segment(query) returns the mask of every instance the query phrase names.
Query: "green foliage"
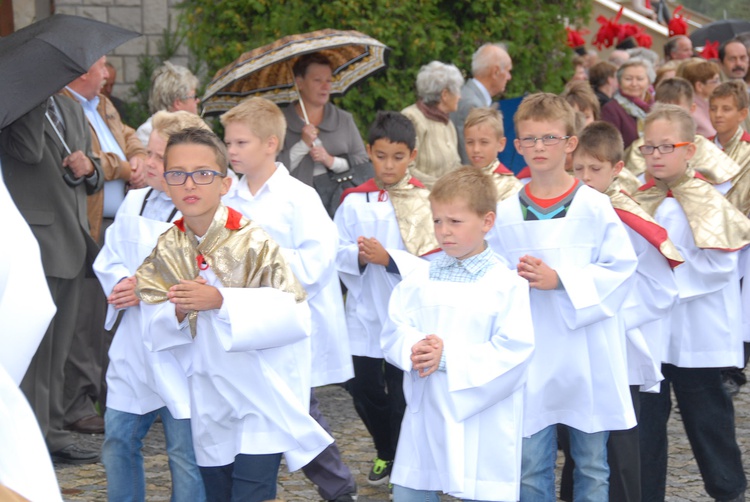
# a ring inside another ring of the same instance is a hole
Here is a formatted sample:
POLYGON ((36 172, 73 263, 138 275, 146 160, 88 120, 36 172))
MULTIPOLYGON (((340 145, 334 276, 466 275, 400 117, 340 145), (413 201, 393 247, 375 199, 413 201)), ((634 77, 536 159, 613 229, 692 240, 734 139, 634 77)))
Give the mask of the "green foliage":
POLYGON ((180 26, 189 26, 187 40, 193 55, 207 66, 210 76, 244 52, 287 35, 327 28, 362 31, 391 47, 388 69, 351 90, 336 102, 354 115, 363 130, 379 109, 400 110, 415 101, 414 82, 421 66, 433 60, 455 63, 466 75, 470 73, 471 57, 478 46, 487 41, 506 41, 513 60, 512 79, 505 94, 510 97, 537 90, 560 92, 567 77, 572 73, 571 52, 567 47, 563 19, 573 23, 588 16, 591 2, 584 0, 528 0, 522 4, 514 0, 406 0, 182 0, 180 26))

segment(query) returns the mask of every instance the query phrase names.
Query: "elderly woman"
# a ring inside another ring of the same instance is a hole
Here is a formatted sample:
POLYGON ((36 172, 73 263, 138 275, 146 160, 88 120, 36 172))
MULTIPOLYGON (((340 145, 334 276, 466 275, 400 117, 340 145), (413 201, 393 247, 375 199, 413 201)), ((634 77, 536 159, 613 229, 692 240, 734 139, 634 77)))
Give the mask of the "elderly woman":
POLYGON ((650 91, 651 84, 655 76, 652 67, 646 60, 630 59, 617 70, 617 76, 619 87, 612 99, 601 108, 601 119, 616 126, 622 135, 625 148, 629 146, 633 141, 639 137, 642 131, 643 122, 653 103, 653 98, 650 91))
POLYGON ((417 136, 416 146, 417 156, 410 173, 429 188, 442 175, 459 167, 461 163, 458 151, 458 141, 455 127, 449 118, 449 114, 456 111, 460 100, 463 77, 456 66, 434 61, 420 68, 416 82, 417 102, 401 111, 414 123, 417 136))
POLYGON ((344 172, 350 167, 350 163, 356 165, 367 161, 367 154, 361 137, 351 114, 329 103, 332 78, 332 65, 328 58, 320 53, 313 53, 301 57, 294 63, 292 70, 299 92, 300 100, 286 107, 283 112, 287 122, 287 134, 279 158, 294 177, 309 185, 313 186, 313 177, 328 172, 344 172))
POLYGON ((194 114, 198 113, 198 104, 200 100, 196 92, 199 82, 197 78, 190 70, 185 67, 166 62, 152 73, 149 101, 149 107, 152 114, 136 131, 137 137, 146 148, 153 127, 152 123, 153 115, 159 111, 167 111, 171 112, 186 111, 194 114))

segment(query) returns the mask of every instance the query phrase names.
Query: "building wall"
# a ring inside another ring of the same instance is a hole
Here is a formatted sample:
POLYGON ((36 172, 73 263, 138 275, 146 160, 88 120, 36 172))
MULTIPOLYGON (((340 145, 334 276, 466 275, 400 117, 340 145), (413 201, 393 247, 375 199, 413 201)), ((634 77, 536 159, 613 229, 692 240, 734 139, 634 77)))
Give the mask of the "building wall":
MULTIPOLYGON (((159 51, 157 43, 163 39, 163 31, 169 26, 171 18, 171 29, 176 30, 178 14, 175 6, 179 0, 51 0, 15 0, 13 4, 14 10, 15 29, 19 29, 37 20, 49 16, 49 7, 45 13, 44 3, 53 3, 54 13, 77 15, 102 21, 141 33, 142 36, 132 40, 115 49, 107 58, 117 69, 117 82, 113 94, 125 100, 130 98, 129 91, 132 84, 137 78, 139 73, 138 58, 142 55, 157 55, 159 51)), ((188 66, 188 49, 183 46, 171 60, 173 63, 188 66)))

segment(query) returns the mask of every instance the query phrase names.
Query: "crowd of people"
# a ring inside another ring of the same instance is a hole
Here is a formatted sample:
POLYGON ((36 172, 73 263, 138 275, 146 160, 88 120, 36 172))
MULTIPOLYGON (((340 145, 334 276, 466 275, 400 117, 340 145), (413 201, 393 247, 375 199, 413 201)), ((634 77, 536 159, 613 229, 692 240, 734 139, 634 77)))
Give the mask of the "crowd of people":
POLYGON ((0 159, 4 184, 39 244, 42 267, 57 311, 20 385, 33 410, 54 462, 105 464, 109 501, 146 500, 142 441, 157 418, 164 424, 174 501, 274 500, 282 454, 290 470, 302 469, 325 501, 356 501, 357 485, 318 407, 315 387, 344 383, 374 443, 374 460, 366 481, 391 484, 396 502, 437 501, 441 492, 469 501, 555 501, 555 457, 560 446, 566 456, 560 496, 563 500, 664 501, 666 493, 667 424, 673 391, 709 497, 721 501, 743 501, 747 483, 735 436, 732 398, 743 383, 750 339, 750 290, 742 285, 750 242, 750 135, 748 131, 748 48, 740 37, 721 44, 717 61, 697 57, 687 36, 675 36, 665 46, 663 58, 642 48, 579 59, 562 95, 530 92, 514 114, 515 148, 527 166, 515 174, 497 160, 507 146, 502 115, 494 103, 511 79, 512 58, 504 44, 486 43, 475 51, 468 80, 455 65, 433 60, 417 74, 415 103, 400 111, 379 111, 363 142, 351 114, 330 103, 331 63, 321 52, 302 56, 292 65, 299 100, 283 108, 262 98, 249 98, 221 116, 222 139, 199 116, 198 79, 187 69, 167 62, 153 73, 150 103, 152 116, 136 129, 125 124, 104 87, 114 76, 104 57, 62 91, 0 131, 0 159), (333 209, 321 201, 316 178, 370 164, 373 178, 345 191, 333 209), (69 431, 105 434, 101 453, 80 447, 69 431))

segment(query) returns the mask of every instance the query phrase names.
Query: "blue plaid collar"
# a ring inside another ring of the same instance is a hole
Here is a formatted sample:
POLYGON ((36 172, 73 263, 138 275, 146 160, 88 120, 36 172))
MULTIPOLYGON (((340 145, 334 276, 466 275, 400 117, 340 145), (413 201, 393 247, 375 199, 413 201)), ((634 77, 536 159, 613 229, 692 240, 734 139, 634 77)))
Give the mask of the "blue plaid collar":
POLYGON ((487 267, 493 263, 494 256, 492 249, 484 242, 485 250, 478 254, 463 260, 444 254, 431 262, 431 266, 441 269, 445 268, 458 267, 462 268, 473 276, 483 274, 487 267))

